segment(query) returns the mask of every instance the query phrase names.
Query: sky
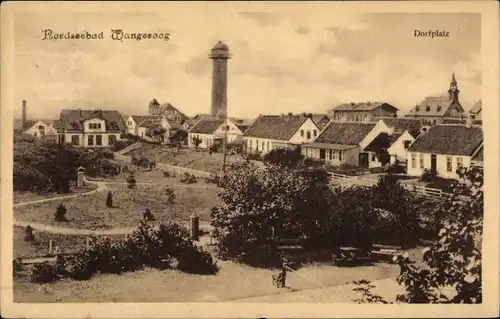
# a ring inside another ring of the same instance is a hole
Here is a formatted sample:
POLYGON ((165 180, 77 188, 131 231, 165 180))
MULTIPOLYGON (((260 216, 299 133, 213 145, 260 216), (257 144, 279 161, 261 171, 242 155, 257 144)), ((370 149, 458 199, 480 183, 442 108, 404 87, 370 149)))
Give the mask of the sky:
POLYGON ((186 114, 209 113, 211 100, 211 61, 208 57, 211 47, 220 40, 228 44, 232 57, 228 64, 228 115, 253 119, 260 114, 296 113, 301 112, 323 113, 341 103, 369 101, 387 102, 406 112, 427 96, 447 94, 452 72, 456 74, 462 105, 468 110, 481 96, 481 16, 473 13, 375 13, 353 14, 313 11, 301 12, 268 12, 206 11, 192 9, 189 14, 172 11, 144 13, 108 13, 34 12, 16 13, 14 22, 15 34, 15 99, 19 106, 14 108, 14 117, 20 117, 22 100, 28 100, 28 118, 57 118, 62 108, 115 109, 126 115, 147 115, 149 102, 155 97, 160 103, 170 103, 186 114), (112 41, 110 35, 111 28, 119 28, 126 32, 170 32, 170 40, 112 41), (44 28, 56 32, 81 31, 104 32, 104 40, 42 40, 44 28), (414 30, 444 30, 450 34, 447 38, 414 38, 414 30))

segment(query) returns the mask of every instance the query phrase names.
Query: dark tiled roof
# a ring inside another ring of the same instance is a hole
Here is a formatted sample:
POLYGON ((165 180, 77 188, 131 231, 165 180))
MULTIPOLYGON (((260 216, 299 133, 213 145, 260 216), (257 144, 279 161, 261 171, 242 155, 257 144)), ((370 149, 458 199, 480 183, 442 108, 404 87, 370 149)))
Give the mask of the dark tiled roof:
POLYGON ((303 124, 308 118, 301 115, 260 115, 255 121, 245 132, 243 136, 271 139, 283 141, 288 141, 303 124))
POLYGON ((433 153, 439 154, 471 156, 476 149, 483 143, 483 133, 481 127, 468 127, 461 125, 435 125, 427 132, 419 136, 413 143, 408 150, 410 152, 433 153))
POLYGON ((210 114, 197 114, 191 119, 197 119, 201 118, 202 119, 215 119, 215 117, 214 117, 210 114))
POLYGON ((249 127, 251 125, 239 124, 235 124, 237 127, 239 129, 244 133, 249 127))
MULTIPOLYGON (((410 116, 414 115, 429 116, 444 116, 453 102, 453 101, 449 99, 449 96, 438 96, 434 97, 427 97, 411 110, 408 114, 410 116)), ((463 113, 464 111, 460 104, 455 104, 459 109, 459 113, 463 113)))
POLYGON ((393 128, 395 133, 402 133, 406 130, 415 137, 418 136, 422 126, 431 124, 427 121, 418 119, 400 118, 380 118, 388 127, 393 128))
POLYGON ((83 120, 88 119, 94 116, 103 118, 106 122, 106 131, 112 131, 117 132, 125 130, 125 124, 121 115, 118 111, 112 110, 83 110, 65 109, 61 111, 60 120, 60 127, 65 129, 75 131, 79 131, 83 130, 83 120))
POLYGON ((166 104, 162 104, 160 107, 161 112, 169 111, 173 111, 178 113, 180 115, 180 119, 181 121, 189 119, 189 117, 180 111, 175 107, 169 103, 164 103, 166 104))
POLYGON ((159 117, 157 116, 150 116, 136 115, 132 115, 133 120, 134 120, 137 125, 141 125, 142 122, 153 119, 159 117))
POLYGON ((482 111, 482 100, 480 100, 476 102, 474 106, 470 109, 470 113, 478 114, 479 113, 482 111))
POLYGON ((349 145, 335 144, 323 143, 319 143, 313 142, 315 143, 310 143, 302 145, 302 147, 317 148, 329 149, 336 150, 344 150, 354 148, 358 146, 354 145, 349 145))
POLYGON ((208 134, 213 134, 218 127, 224 123, 224 120, 206 120, 202 119, 196 123, 190 130, 189 132, 191 133, 208 134))
POLYGON ((483 162, 484 161, 483 148, 482 146, 480 149, 472 159, 474 161, 479 161, 483 162))
POLYGON ((330 120, 330 119, 327 115, 323 114, 315 114, 317 115, 313 115, 312 118, 313 122, 321 129, 322 129, 327 125, 330 120))
POLYGON ((348 103, 342 104, 334 108, 333 107, 333 111, 370 111, 374 110, 383 105, 386 105, 398 110, 398 109, 391 105, 385 102, 356 102, 358 103, 351 102, 353 103, 348 103))
POLYGON ((358 145, 375 126, 375 124, 371 123, 350 123, 334 122, 330 122, 314 142, 317 143, 338 144, 347 145, 358 145))
POLYGON ((365 147, 364 151, 376 152, 376 153, 382 150, 383 149, 387 149, 390 147, 391 143, 391 137, 386 133, 382 133, 378 135, 378 136, 374 138, 370 144, 365 147))

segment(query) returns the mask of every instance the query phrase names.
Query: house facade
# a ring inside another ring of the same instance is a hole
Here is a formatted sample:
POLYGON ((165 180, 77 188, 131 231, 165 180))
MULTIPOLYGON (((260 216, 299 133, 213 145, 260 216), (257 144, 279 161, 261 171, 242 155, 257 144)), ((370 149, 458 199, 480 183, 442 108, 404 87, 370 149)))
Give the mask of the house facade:
POLYGON ((116 141, 121 139, 121 135, 126 133, 126 126, 121 115, 118 111, 110 110, 79 110, 61 110, 60 119, 56 122, 56 126, 58 138, 58 143, 63 144, 69 144, 76 147, 95 148, 110 147, 116 141))
POLYGON ((34 123, 29 123, 33 125, 30 125, 23 130, 23 134, 26 134, 31 135, 38 138, 41 138, 48 135, 57 135, 57 130, 54 125, 55 121, 39 120, 34 123))
POLYGON ((407 164, 407 156, 409 148, 416 139, 411 133, 407 130, 400 134, 394 134, 391 136, 391 140, 389 144, 389 148, 387 150, 390 156, 390 164, 403 163, 407 164))
POLYGON ((342 104, 333 108, 331 112, 333 113, 332 120, 335 121, 363 122, 370 121, 375 118, 384 117, 397 117, 398 109, 390 104, 385 102, 358 102, 356 103, 352 102, 343 104, 342 104))
POLYGON ((220 137, 215 135, 216 131, 226 122, 225 120, 209 119, 201 119, 188 131, 188 147, 197 147, 207 149, 213 146, 217 145, 221 142, 220 137), (197 146, 196 140, 200 143, 197 146))
POLYGON ((413 143, 408 150, 407 161, 407 174, 413 176, 420 176, 427 170, 436 172, 440 177, 457 179, 456 170, 461 167, 467 168, 471 167, 472 160, 481 149, 483 142, 483 132, 481 127, 458 125, 437 125, 432 127, 429 131, 419 136, 413 143))
POLYGON ((448 96, 427 97, 413 108, 409 113, 404 116, 408 118, 427 120, 433 125, 447 123, 465 124, 464 120, 467 116, 459 100, 459 92, 455 76, 453 73, 448 92, 448 96))
POLYGON ((265 154, 276 148, 291 147, 312 142, 319 134, 320 130, 310 116, 296 115, 290 113, 287 115, 283 114, 279 115, 260 115, 248 128, 243 135, 247 152, 265 154))
POLYGON ((389 134, 391 130, 382 120, 375 123, 345 122, 341 122, 331 121, 322 131, 320 135, 311 143, 302 146, 302 154, 305 156, 322 160, 334 166, 342 165, 346 165, 368 167, 376 167, 381 165, 378 162, 377 158, 373 158, 371 152, 364 150, 370 143, 382 133, 389 134))

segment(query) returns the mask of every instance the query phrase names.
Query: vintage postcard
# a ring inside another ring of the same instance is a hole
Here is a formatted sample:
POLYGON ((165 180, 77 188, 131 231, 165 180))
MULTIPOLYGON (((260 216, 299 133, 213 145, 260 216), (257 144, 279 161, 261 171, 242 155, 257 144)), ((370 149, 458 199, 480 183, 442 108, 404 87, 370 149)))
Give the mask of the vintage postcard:
POLYGON ((497 2, 138 2, 6 2, 1 6, 1 174, 2 231, 1 316, 11 318, 303 318, 340 317, 491 317, 499 314, 499 8, 497 2))

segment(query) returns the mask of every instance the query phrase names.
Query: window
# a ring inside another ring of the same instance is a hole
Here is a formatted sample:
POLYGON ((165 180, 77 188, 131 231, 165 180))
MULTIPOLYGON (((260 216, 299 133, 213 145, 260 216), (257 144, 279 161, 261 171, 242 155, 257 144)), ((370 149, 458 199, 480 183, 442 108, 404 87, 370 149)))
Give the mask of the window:
POLYGON ((335 160, 337 151, 332 150, 331 152, 332 154, 332 160, 335 160))
POLYGON ((304 130, 300 130, 300 133, 301 137, 304 137, 304 130))
POLYGON ((342 161, 343 156, 343 152, 341 151, 339 151, 339 161, 342 161))
POLYGON ((96 135, 96 145, 101 146, 102 144, 102 135, 96 135))
POLYGON ((145 132, 141 131, 141 137, 144 137, 144 133, 145 132))
POLYGON ((270 151, 270 143, 271 142, 267 141, 267 151, 270 151))
POLYGON ((410 140, 406 140, 402 143, 404 143, 404 148, 405 150, 409 148, 411 143, 411 142, 410 140))
POLYGON ((471 119, 475 119, 475 115, 471 115, 471 117, 470 115, 471 119))
POLYGON ((88 138, 88 146, 93 146, 94 144, 94 137, 93 135, 89 135, 88 138))
POLYGON ((460 157, 458 157, 456 158, 457 162, 457 169, 459 169, 463 167, 463 159, 460 157))
POLYGON ((264 152, 265 148, 265 141, 262 141, 262 149, 264 152))
POLYGON ((257 139, 256 141, 256 150, 258 153, 259 149, 259 143, 257 139))
POLYGON ((249 149, 252 150, 252 141, 253 140, 249 139, 249 149))
POLYGON ((109 145, 111 145, 115 143, 117 139, 115 135, 109 135, 109 145))
POLYGON ((331 160, 333 159, 333 153, 334 151, 333 150, 329 150, 328 155, 328 159, 331 160))
POLYGON ((371 156, 371 160, 372 162, 376 161, 376 156, 373 152, 371 156))
POLYGON ((317 130, 313 130, 313 136, 316 137, 317 135, 317 130))
POLYGON ((308 129, 307 134, 307 139, 310 139, 311 137, 311 133, 308 129))
POLYGON ((75 145, 79 145, 80 144, 79 140, 79 136, 77 135, 72 135, 71 138, 71 144, 75 145))
POLYGON ((38 128, 41 130, 43 130, 45 127, 42 125, 41 124, 38 128))
POLYGON ((97 123, 97 128, 100 129, 101 129, 101 123, 97 123))
POLYGON ((447 157, 446 162, 447 160, 447 171, 450 172, 452 171, 452 157, 447 157))
POLYGON ((424 156, 425 156, 424 154, 420 154, 420 169, 424 169, 424 156))
POLYGON ((128 121, 128 126, 132 126, 132 122, 130 121, 128 121))
POLYGON ((413 154, 411 156, 411 164, 412 168, 416 168, 416 156, 417 155, 413 154))

